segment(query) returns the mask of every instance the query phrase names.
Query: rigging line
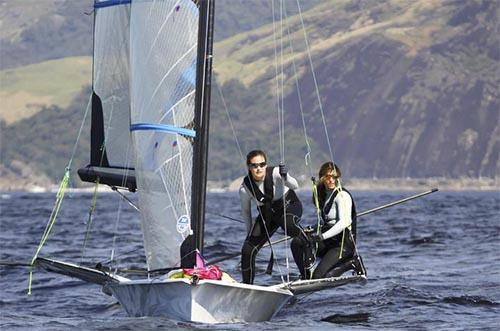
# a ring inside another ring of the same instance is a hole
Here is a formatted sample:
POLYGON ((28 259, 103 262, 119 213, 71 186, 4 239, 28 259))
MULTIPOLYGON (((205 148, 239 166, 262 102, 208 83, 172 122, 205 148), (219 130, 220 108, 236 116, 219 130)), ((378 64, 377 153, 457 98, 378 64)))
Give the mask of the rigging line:
POLYGON ((138 211, 139 211, 138 207, 135 206, 130 199, 129 199, 115 187, 114 186, 116 192, 121 195, 121 200, 120 198, 119 203, 113 230, 113 234, 112 245, 110 255, 110 265, 114 265, 116 261, 115 260, 115 252, 116 242, 117 238, 118 228, 121 218, 121 213, 123 200, 125 200, 133 207, 138 211))
MULTIPOLYGON (((236 134, 233 122, 229 113, 227 105, 220 86, 218 82, 215 79, 215 84, 217 88, 222 101, 223 107, 225 111, 227 117, 233 134, 233 137, 237 146, 238 151, 240 155, 240 159, 244 160, 244 158, 240 144, 236 134)), ((246 169, 246 165, 245 163, 245 167, 246 169)))
MULTIPOLYGON (((274 4, 274 0, 272 2, 273 33, 273 35, 275 66, 275 71, 276 93, 276 101, 278 120, 279 145, 281 161, 283 164, 284 160, 284 151, 282 135, 283 130, 281 117, 282 115, 280 99, 280 92, 282 93, 284 91, 280 91, 280 86, 278 66, 277 36, 276 15, 274 4)), ((283 31, 282 26, 282 1, 280 1, 280 8, 281 36, 283 31)), ((283 53, 282 48, 282 37, 281 39, 281 70, 283 70, 283 61, 282 57, 283 53)), ((281 278, 283 283, 285 282, 280 268, 279 263, 277 263, 281 278)), ((274 248, 270 245, 273 255, 274 257, 274 248)), ((284 190, 283 186, 283 201, 285 201, 284 190)), ((286 211, 284 208, 284 217, 286 217, 286 211)), ((259 212, 261 211, 259 206, 257 205, 259 212)), ((284 223, 286 227, 286 218, 284 223)))
POLYGON ((32 289, 32 279, 33 277, 32 268, 38 256, 38 255, 48 239, 49 236, 55 223, 64 199, 64 195, 69 183, 70 177, 70 170, 73 159, 75 155, 76 151, 83 129, 83 127, 89 112, 91 101, 92 96, 90 96, 79 131, 77 138, 74 144, 72 154, 70 159, 65 169, 65 172, 60 184, 58 191, 56 195, 56 201, 53 208, 48 222, 46 226, 43 234, 39 244, 30 264, 30 268, 28 284, 28 295, 31 295, 32 289))
POLYGON ((111 189, 119 194, 122 198, 123 199, 127 201, 129 205, 135 209, 135 210, 139 212, 140 211, 138 207, 126 196, 121 192, 119 190, 116 186, 111 186, 111 189))
MULTIPOLYGON (((284 104, 284 51, 283 47, 284 31, 284 24, 283 22, 286 15, 285 1, 281 0, 281 9, 280 20, 281 28, 280 32, 281 62, 281 122, 282 120, 281 127, 282 129, 281 134, 281 138, 282 145, 281 156, 282 164, 286 163, 285 162, 285 137, 284 104)), ((285 238, 288 237, 288 232, 286 218, 286 207, 285 182, 286 178, 282 177, 283 185, 283 210, 284 234, 285 238)), ((287 282, 291 281, 290 280, 290 272, 289 259, 288 240, 285 240, 285 255, 287 274, 287 282)))
POLYGON ((317 81, 313 65, 311 53, 304 22, 299 0, 296 0, 297 5, 302 28, 304 34, 304 38, 307 52, 312 74, 315 87, 316 94, 322 119, 325 133, 328 146, 330 155, 332 162, 334 162, 332 149, 328 132, 326 124, 326 120, 324 114, 317 81))
POLYGON ((92 223, 93 219, 93 214, 96 208, 97 200, 97 196, 99 184, 99 176, 96 181, 96 185, 94 187, 94 191, 92 199, 91 206, 88 213, 88 217, 86 230, 83 245, 82 244, 81 258, 80 260, 82 264, 83 263, 86 245, 88 241, 90 236, 89 236, 92 223))
MULTIPOLYGON (((233 136, 237 146, 239 154, 241 159, 245 159, 244 158, 240 144, 236 134, 233 122, 229 113, 227 105, 224 98, 222 90, 218 82, 216 80, 214 85, 216 85, 222 100, 224 110, 229 121, 233 136)), ((256 206, 258 210, 259 214, 263 220, 262 224, 263 223, 269 243, 269 244, 273 257, 275 256, 273 247, 270 240, 269 233, 265 224, 264 215, 261 206, 259 206, 258 202, 254 199, 256 202, 256 206)), ((284 283, 283 275, 278 261, 274 258, 278 267, 278 271, 280 272, 280 277, 284 283)), ((252 192, 255 198, 255 192, 252 185, 252 192)), ((248 174, 246 162, 244 166, 248 174)), ((246 175, 250 176, 249 174, 246 175)))
MULTIPOLYGON (((139 212, 140 212, 139 208, 127 197, 114 186, 112 186, 111 189, 119 194, 122 198, 119 202, 115 223, 113 235, 112 244, 110 255, 110 262, 112 266, 115 261, 115 251, 119 222, 120 224, 122 205, 123 199, 125 199, 128 203, 131 206, 139 212)), ((129 130, 128 135, 129 139, 127 145, 125 156, 125 164, 126 166, 125 175, 122 179, 122 187, 125 187, 126 182, 129 175, 130 169, 129 171, 130 166, 129 157, 131 149, 131 134, 129 130)))
POLYGON ((90 107, 92 98, 92 94, 91 92, 87 105, 86 110, 79 129, 77 137, 75 143, 73 147, 72 153, 69 161, 67 167, 69 169, 71 168, 72 162, 75 156, 77 147, 82 133, 83 131, 84 125, 86 121, 90 107))
MULTIPOLYGON (((272 7, 273 29, 273 37, 275 68, 276 95, 276 107, 278 118, 278 128, 279 132, 281 132, 280 109, 280 92, 278 64, 277 41, 276 34, 277 36, 277 30, 275 17, 276 15, 274 5, 274 0, 272 0, 272 7)), ((281 152, 281 135, 279 135, 279 144, 280 154, 281 152)))
MULTIPOLYGON (((304 135, 307 151, 306 155, 304 156, 304 160, 307 168, 308 168, 310 177, 312 182, 312 189, 316 210, 317 226, 318 232, 320 228, 321 214, 319 207, 318 199, 317 194, 317 188, 312 167, 311 153, 312 152, 307 133, 307 127, 305 121, 305 117, 301 95, 300 91, 300 87, 295 60, 294 53, 293 42, 291 37, 290 28, 289 24, 287 24, 287 33, 290 46, 290 50, 292 62, 292 65, 299 104, 304 135)), ((285 10, 285 16, 287 20, 288 18, 285 10)))
POLYGON ((214 212, 208 211, 206 211, 207 214, 211 214, 212 215, 221 217, 227 219, 231 220, 241 223, 246 223, 242 220, 235 218, 222 214, 214 212))
MULTIPOLYGON (((142 249, 143 249, 143 247, 139 247, 132 250, 124 252, 115 256, 115 260, 127 254, 133 253, 142 249)), ((106 260, 97 263, 104 264, 111 263, 112 261, 113 260, 110 259, 106 260)))
POLYGON ((285 135, 284 130, 285 132, 284 109, 284 81, 285 77, 284 68, 284 59, 283 36, 283 32, 284 9, 285 11, 284 5, 284 1, 280 0, 280 58, 281 64, 280 62, 281 72, 281 88, 280 105, 281 103, 280 110, 280 121, 281 119, 280 125, 281 129, 280 134, 280 138, 281 148, 280 152, 281 156, 281 162, 284 163, 285 161, 285 135))
MULTIPOLYGON (((294 74, 295 82, 299 104, 299 108, 300 110, 303 129, 305 142, 307 150, 305 157, 304 157, 306 165, 309 169, 310 177, 312 177, 313 173, 311 161, 311 152, 312 152, 308 137, 306 124, 305 121, 305 117, 301 95, 300 90, 296 65, 295 61, 293 44, 291 36, 290 27, 287 23, 287 32, 289 43, 290 51, 292 62, 292 66, 294 74), (309 162, 307 161, 309 158, 309 162)), ((288 21, 288 18, 285 11, 285 17, 288 21)))
MULTIPOLYGON (((90 209, 89 210, 87 223, 81 254, 81 262, 83 263, 85 251, 86 246, 89 239, 90 231, 93 219, 93 213, 95 212, 97 200, 98 189, 100 182, 100 177, 97 177, 97 180, 95 182, 94 191, 90 209)), ((116 97, 114 94, 111 98, 111 103, 112 105, 109 118, 107 122, 105 132, 110 132, 111 124, 115 110, 115 101, 116 97)), ((106 149, 106 145, 108 141, 109 136, 106 136, 103 141, 101 148, 102 151, 99 163, 100 166, 102 166, 104 159, 106 149)))
POLYGON ((130 131, 128 131, 128 140, 125 155, 124 161, 125 167, 125 176, 122 177, 121 184, 122 187, 126 187, 125 185, 127 181, 127 177, 128 179, 131 167, 130 161, 132 136, 131 135, 130 131))
MULTIPOLYGON (((276 19, 276 15, 274 5, 274 0, 272 2, 273 33, 273 37, 275 60, 275 71, 276 93, 276 101, 278 120, 279 144, 281 162, 283 162, 282 151, 283 150, 282 145, 282 138, 281 134, 282 130, 281 124, 280 95, 280 88, 279 79, 278 64, 277 41, 276 35, 277 35, 276 19)), ((285 282, 281 270, 279 263, 277 263, 279 272, 280 272, 280 277, 283 283, 285 282)), ((270 243, 273 258, 274 256, 274 249, 270 243)), ((280 11, 282 8, 282 3, 280 0, 280 11)), ((280 21, 282 21, 282 15, 280 12, 281 18, 280 16, 280 21)), ((283 193, 283 199, 285 198, 283 193)), ((284 211, 284 215, 286 214, 284 211)), ((283 189, 284 192, 284 186, 283 189)))
POLYGON ((48 238, 57 219, 58 214, 63 201, 65 192, 69 182, 70 173, 69 168, 66 168, 65 173, 59 187, 58 191, 56 195, 56 201, 51 213, 50 217, 36 251, 31 261, 30 268, 28 284, 28 295, 31 295, 32 285, 32 268, 41 250, 48 238))

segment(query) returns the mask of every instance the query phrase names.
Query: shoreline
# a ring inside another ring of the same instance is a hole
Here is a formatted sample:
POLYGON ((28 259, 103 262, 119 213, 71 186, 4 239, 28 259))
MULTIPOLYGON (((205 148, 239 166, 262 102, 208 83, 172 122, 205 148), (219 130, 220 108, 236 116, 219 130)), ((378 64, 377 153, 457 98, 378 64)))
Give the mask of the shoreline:
MULTIPOLYGON (((500 191, 500 179, 494 178, 458 178, 454 179, 450 178, 432 177, 434 178, 353 178, 344 180, 342 183, 352 191, 423 191, 437 187, 440 191, 463 192, 469 191, 478 192, 491 192, 500 191)), ((4 194, 13 193, 56 193, 58 190, 58 185, 45 185, 43 186, 31 183, 27 183, 22 187, 0 187, 0 192, 4 194)), ((212 193, 236 192, 240 186, 242 178, 231 181, 207 181, 207 192, 212 193)), ((67 188, 66 192, 71 193, 93 193, 95 189, 93 185, 88 187, 67 188)), ((300 188, 296 191, 310 191, 311 183, 303 180, 299 182, 300 188)), ((113 192, 109 187, 102 185, 97 189, 99 193, 113 192)))

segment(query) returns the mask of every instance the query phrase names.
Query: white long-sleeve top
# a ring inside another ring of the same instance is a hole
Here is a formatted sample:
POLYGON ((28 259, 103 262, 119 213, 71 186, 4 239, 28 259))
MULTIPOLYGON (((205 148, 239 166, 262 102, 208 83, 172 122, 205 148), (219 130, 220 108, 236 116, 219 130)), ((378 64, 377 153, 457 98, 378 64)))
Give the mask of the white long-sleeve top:
MULTIPOLYGON (((247 188, 243 181, 240 187, 239 192, 241 207, 241 218, 245 221, 247 229, 247 233, 251 232, 252 224, 253 220, 251 212, 251 201, 253 200, 256 205, 260 207, 264 205, 263 203, 256 200, 252 193, 250 189, 247 188)), ((273 201, 276 201, 280 199, 287 193, 289 189, 298 189, 298 181, 289 174, 288 173, 285 180, 280 176, 278 167, 274 167, 272 174, 273 178, 273 201)), ((264 194, 264 180, 256 183, 260 191, 264 194)))
MULTIPOLYGON (((350 226, 352 222, 352 214, 351 216, 353 202, 351 196, 345 191, 340 191, 335 197, 332 206, 330 210, 326 216, 326 220, 323 220, 328 224, 333 226, 330 229, 321 234, 325 240, 333 237, 340 233, 346 228, 350 226)), ((330 200, 333 196, 333 190, 329 195, 325 202, 325 206, 329 204, 330 200)))

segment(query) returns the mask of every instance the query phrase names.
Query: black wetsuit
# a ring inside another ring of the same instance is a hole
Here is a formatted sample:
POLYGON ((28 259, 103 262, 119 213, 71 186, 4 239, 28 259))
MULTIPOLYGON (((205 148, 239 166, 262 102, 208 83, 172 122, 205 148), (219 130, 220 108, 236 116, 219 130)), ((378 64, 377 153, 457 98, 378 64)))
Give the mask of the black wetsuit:
POLYGON ((279 227, 285 229, 286 222, 286 231, 289 236, 295 237, 301 234, 304 236, 303 231, 299 224, 300 219, 302 215, 302 205, 293 189, 288 189, 285 195, 286 207, 286 218, 283 217, 283 197, 277 200, 273 200, 274 194, 273 168, 271 167, 266 170, 266 177, 264 183, 264 193, 259 189, 254 181, 250 180, 251 175, 246 176, 243 184, 254 199, 258 201, 262 204, 259 208, 259 214, 255 219, 242 247, 242 252, 241 265, 243 282, 249 284, 253 284, 255 273, 255 262, 256 256, 261 247, 264 245, 279 227))

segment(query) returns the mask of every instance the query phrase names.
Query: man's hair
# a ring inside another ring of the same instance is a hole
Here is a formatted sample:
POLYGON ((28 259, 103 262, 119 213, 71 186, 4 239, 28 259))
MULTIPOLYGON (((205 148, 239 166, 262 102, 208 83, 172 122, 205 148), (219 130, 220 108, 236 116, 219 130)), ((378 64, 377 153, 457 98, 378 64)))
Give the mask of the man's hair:
POLYGON ((247 155, 246 160, 246 164, 249 165, 250 165, 251 162, 250 161, 251 159, 257 156, 262 156, 267 163, 267 158, 265 153, 261 150, 251 150, 247 155))

